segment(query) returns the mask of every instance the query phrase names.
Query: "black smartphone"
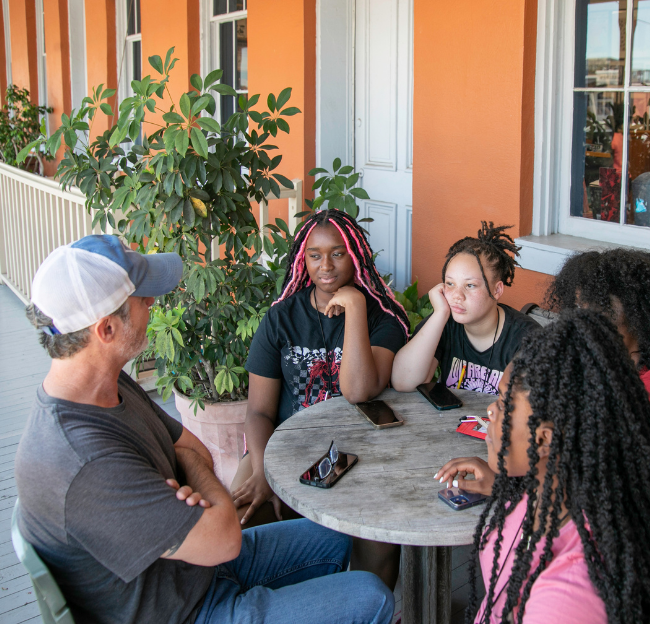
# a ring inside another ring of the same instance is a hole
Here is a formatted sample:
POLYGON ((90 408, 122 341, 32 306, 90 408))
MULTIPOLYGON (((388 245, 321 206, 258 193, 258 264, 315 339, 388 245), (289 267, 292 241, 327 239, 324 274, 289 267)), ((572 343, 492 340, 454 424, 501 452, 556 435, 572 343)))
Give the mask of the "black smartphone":
POLYGON ((330 473, 323 479, 319 479, 318 466, 323 460, 328 457, 328 452, 315 462, 299 477, 299 481, 304 484, 322 488, 330 488, 357 463, 358 459, 357 455, 347 453, 339 451, 337 460, 330 473))
POLYGON ((439 383, 432 382, 417 386, 417 390, 438 410, 447 410, 461 407, 463 405, 462 401, 447 388, 444 383, 438 382, 439 383))
POLYGON ((355 405, 356 409, 376 428, 385 428, 398 426, 403 424, 403 419, 393 411, 391 407, 381 400, 373 400, 375 401, 362 402, 355 405))
POLYGON ((455 510, 461 510, 484 503, 487 498, 485 495, 476 493, 470 493, 458 488, 449 488, 439 491, 438 496, 439 498, 455 510))

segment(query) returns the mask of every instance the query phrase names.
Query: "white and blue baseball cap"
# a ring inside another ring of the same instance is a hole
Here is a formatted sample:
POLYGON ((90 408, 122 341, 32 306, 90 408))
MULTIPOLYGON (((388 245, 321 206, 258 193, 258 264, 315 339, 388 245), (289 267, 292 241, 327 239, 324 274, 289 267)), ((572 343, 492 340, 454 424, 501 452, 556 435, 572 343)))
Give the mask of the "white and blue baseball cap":
POLYGON ((164 294, 176 287, 182 277, 183 265, 179 255, 175 253, 160 253, 144 255, 127 248, 116 235, 89 235, 72 244, 60 247, 53 251, 39 267, 32 284, 32 301, 43 313, 52 318, 55 332, 63 334, 74 332, 88 327, 117 310, 129 296, 156 297, 164 294))

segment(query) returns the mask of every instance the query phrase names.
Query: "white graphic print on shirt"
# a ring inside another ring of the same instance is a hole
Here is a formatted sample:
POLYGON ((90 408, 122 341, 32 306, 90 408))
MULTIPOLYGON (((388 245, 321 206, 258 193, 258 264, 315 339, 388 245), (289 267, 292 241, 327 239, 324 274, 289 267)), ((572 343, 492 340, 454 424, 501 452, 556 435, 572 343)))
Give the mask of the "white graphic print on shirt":
POLYGON ((497 369, 489 369, 485 366, 482 366, 453 357, 451 368, 445 385, 449 388, 457 388, 463 365, 467 363, 467 368, 461 389, 498 395, 498 386, 504 372, 497 369))

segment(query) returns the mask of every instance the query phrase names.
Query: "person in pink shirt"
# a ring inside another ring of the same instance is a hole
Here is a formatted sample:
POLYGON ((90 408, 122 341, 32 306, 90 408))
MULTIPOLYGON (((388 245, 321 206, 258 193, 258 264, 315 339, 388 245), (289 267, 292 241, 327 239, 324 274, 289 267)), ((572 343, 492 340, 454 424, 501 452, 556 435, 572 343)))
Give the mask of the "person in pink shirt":
POLYGON ((487 463, 475 457, 450 461, 435 475, 467 490, 492 492, 477 524, 474 543, 487 592, 479 607, 476 595, 476 570, 472 568, 472 594, 465 622, 479 624, 513 623, 532 624, 618 624, 646 621, 650 608, 650 549, 645 547, 650 537, 650 482, 638 473, 638 467, 650 464, 650 403, 640 378, 614 325, 597 311, 579 309, 563 313, 557 321, 524 337, 521 349, 502 376, 497 400, 488 407, 487 463))

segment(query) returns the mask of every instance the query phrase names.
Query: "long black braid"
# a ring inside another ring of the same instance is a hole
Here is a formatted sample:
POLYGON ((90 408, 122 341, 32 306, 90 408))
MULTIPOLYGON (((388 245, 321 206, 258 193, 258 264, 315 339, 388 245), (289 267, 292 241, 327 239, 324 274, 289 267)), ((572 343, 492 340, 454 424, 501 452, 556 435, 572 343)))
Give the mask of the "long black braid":
POLYGON ((602 252, 591 251, 575 255, 569 258, 551 285, 547 294, 547 304, 555 310, 574 308, 580 305, 598 309, 615 321, 616 313, 612 306, 612 297, 617 298, 621 304, 626 327, 639 343, 639 367, 650 367, 650 253, 638 250, 618 248, 602 252))
POLYGON ((305 263, 305 249, 309 235, 315 227, 324 226, 330 223, 339 231, 353 260, 355 268, 355 281, 367 291, 379 304, 383 310, 397 319, 408 341, 410 324, 406 312, 401 304, 395 300, 393 293, 385 284, 378 272, 373 261, 373 253, 363 231, 354 218, 344 212, 334 209, 327 209, 315 213, 308 218, 296 236, 286 260, 287 270, 278 302, 308 286, 311 282, 305 263))
POLYGON ((476 259, 479 265, 485 285, 491 298, 493 297, 483 266, 482 256, 494 273, 498 281, 502 281, 505 286, 511 286, 514 279, 515 269, 519 265, 515 258, 519 253, 520 248, 515 244, 513 239, 504 231, 513 226, 494 226, 493 222, 481 221, 481 228, 478 232, 477 237, 466 237, 453 244, 448 251, 442 273, 442 278, 444 282, 448 265, 455 256, 461 253, 473 255, 476 259))
MULTIPOLYGON (((477 527, 474 540, 475 550, 483 549, 488 534, 496 528, 499 545, 505 519, 525 493, 528 497, 526 514, 522 527, 523 539, 518 542, 507 588, 506 602, 501 617, 503 622, 517 607, 516 622, 521 623, 534 582, 553 558, 552 543, 559 533, 561 504, 563 500, 580 536, 591 581, 604 602, 609 624, 620 624, 645 621, 650 610, 650 550, 645 546, 650 538, 650 482, 639 474, 639 467, 650 464, 650 402, 621 338, 611 322, 594 310, 576 310, 563 313, 558 321, 526 336, 514 361, 506 395, 499 468, 492 494, 477 527), (532 414, 529 418, 530 445, 528 450, 529 470, 524 477, 514 480, 506 475, 504 462, 510 441, 511 407, 513 392, 527 392, 532 414), (541 496, 537 502, 539 484, 536 467, 539 457, 534 435, 541 422, 551 422, 554 429, 541 496), (543 546, 539 564, 531 571, 532 553, 541 542, 543 546), (539 528, 534 530, 534 506, 539 504, 539 528)), ((465 621, 470 623, 476 610, 476 569, 474 565, 472 572, 472 593, 465 621)), ((498 566, 494 563, 485 606, 488 618, 491 612, 498 566)), ((499 555, 495 547, 495 563, 499 555)))

